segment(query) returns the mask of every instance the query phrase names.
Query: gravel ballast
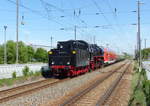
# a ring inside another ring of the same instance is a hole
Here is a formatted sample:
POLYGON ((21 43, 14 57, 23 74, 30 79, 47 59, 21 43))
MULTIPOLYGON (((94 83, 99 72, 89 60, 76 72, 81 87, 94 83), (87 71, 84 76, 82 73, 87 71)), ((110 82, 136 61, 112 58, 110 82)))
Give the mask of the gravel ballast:
MULTIPOLYGON (((51 86, 51 87, 40 90, 37 92, 33 93, 29 95, 24 96, 14 99, 2 104, 0 104, 0 106, 36 106, 44 104, 48 101, 53 100, 60 97, 64 96, 68 94, 68 91, 72 91, 70 90, 77 88, 81 86, 85 83, 91 80, 96 76, 102 72, 99 71, 93 71, 95 72, 88 73, 71 79, 65 82, 57 84, 58 85, 51 86)), ((121 62, 116 64, 115 64, 111 66, 101 69, 99 70, 103 71, 106 71, 111 70, 119 65, 124 63, 125 62, 121 62)))

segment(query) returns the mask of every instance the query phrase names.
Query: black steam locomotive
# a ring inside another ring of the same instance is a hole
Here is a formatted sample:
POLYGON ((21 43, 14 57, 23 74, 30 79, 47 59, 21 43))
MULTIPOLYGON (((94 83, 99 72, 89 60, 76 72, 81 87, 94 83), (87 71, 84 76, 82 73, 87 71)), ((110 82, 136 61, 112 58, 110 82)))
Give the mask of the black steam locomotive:
POLYGON ((95 44, 89 44, 86 42, 82 40, 71 40, 67 41, 64 41, 58 42, 57 47, 58 48, 52 49, 48 52, 49 61, 48 65, 49 64, 47 68, 45 67, 42 68, 42 74, 45 78, 46 77, 50 75, 57 77, 63 77, 67 76, 70 77, 77 76, 77 75, 85 73, 91 70, 93 70, 102 66, 104 62, 104 52, 103 48, 101 48, 95 44))

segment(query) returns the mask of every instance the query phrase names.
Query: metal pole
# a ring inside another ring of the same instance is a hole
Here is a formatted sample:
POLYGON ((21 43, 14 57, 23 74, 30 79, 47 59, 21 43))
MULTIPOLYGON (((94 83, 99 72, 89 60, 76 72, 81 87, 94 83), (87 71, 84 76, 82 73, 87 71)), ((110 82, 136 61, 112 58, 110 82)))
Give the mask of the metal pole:
POLYGON ((141 51, 141 44, 140 31, 140 2, 139 0, 137 4, 138 6, 138 34, 139 48, 139 70, 141 71, 142 62, 141 51))
POLYGON ((139 65, 139 40, 138 31, 137 34, 137 50, 136 54, 138 63, 139 65))
POLYGON ((76 24, 74 27, 74 32, 75 36, 74 34, 75 37, 75 41, 76 39, 76 24))
POLYGON ((18 34, 19 26, 18 28, 19 24, 19 0, 16 0, 16 63, 17 65, 19 56, 18 51, 18 34))
POLYGON ((7 51, 6 38, 6 32, 7 26, 4 26, 4 64, 7 64, 7 51))
POLYGON ((137 52, 137 48, 135 44, 135 50, 134 53, 135 51, 134 55, 136 56, 134 56, 136 60, 137 52))
POLYGON ((146 48, 146 43, 147 39, 145 39, 145 50, 146 48))
POLYGON ((95 35, 94 38, 93 36, 94 44, 96 44, 95 39, 95 35))
POLYGON ((51 50, 52 48, 52 41, 53 37, 51 35, 51 50))
MULTIPOLYGON (((137 34, 137 50, 139 53, 139 40, 138 31, 137 34)), ((139 54, 138 53, 138 55, 139 55, 139 54)))

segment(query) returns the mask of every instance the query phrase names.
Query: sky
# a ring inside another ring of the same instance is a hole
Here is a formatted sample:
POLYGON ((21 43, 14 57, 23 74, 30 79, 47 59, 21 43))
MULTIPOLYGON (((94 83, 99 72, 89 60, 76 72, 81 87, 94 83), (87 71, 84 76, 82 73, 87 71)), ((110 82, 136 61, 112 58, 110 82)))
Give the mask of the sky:
MULTIPOLYGON (((27 44, 39 45, 43 45, 50 46, 51 44, 51 35, 53 39, 53 46, 57 46, 56 45, 58 41, 63 41, 67 40, 74 39, 74 30, 76 25, 76 33, 77 39, 84 40, 90 43, 94 43, 94 37, 97 45, 106 47, 106 45, 111 49, 118 53, 125 52, 129 53, 134 54, 134 52, 137 40, 136 36, 137 32, 137 26, 132 24, 137 24, 137 12, 132 12, 137 10, 137 0, 19 0, 19 40, 24 42, 27 44), (20 23, 25 23, 23 24, 20 23)), ((4 25, 8 26, 7 31, 7 40, 12 40, 16 41, 16 0, 0 0, 0 44, 4 44, 4 25)), ((147 47, 150 47, 150 37, 149 39, 150 31, 149 33, 150 27, 150 13, 149 15, 150 9, 150 4, 149 0, 141 0, 142 4, 141 5, 141 30, 142 48, 144 48, 144 39, 147 39, 147 47)))

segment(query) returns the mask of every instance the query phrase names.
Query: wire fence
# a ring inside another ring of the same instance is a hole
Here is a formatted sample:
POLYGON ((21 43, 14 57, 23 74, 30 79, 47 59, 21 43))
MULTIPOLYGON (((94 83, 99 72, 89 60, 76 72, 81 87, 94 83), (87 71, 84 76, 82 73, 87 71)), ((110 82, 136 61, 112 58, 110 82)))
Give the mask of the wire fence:
POLYGON ((22 76, 22 74, 23 76, 22 71, 25 66, 28 66, 30 70, 30 71, 37 72, 35 71, 40 71, 40 70, 42 66, 46 66, 48 64, 41 63, 37 63, 35 64, 19 64, 5 65, 0 65, 0 79, 7 78, 12 78, 12 73, 15 72, 16 72, 17 76, 22 76))

